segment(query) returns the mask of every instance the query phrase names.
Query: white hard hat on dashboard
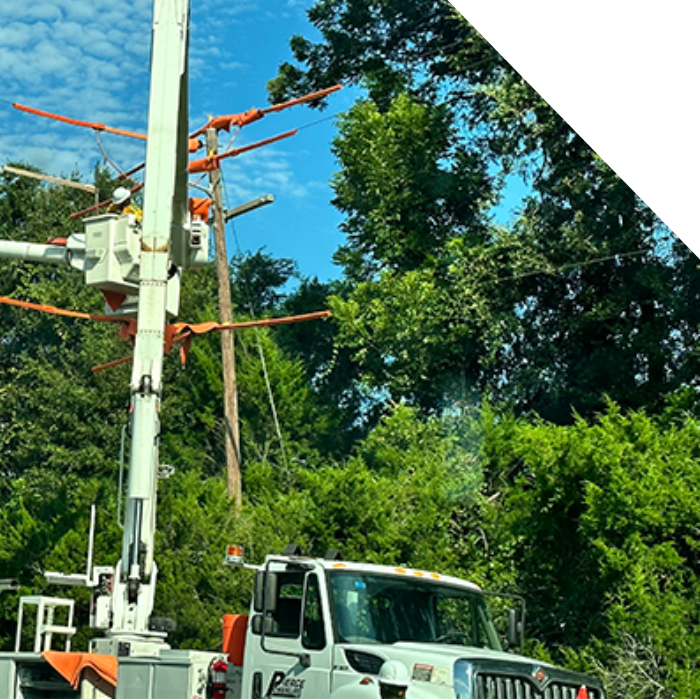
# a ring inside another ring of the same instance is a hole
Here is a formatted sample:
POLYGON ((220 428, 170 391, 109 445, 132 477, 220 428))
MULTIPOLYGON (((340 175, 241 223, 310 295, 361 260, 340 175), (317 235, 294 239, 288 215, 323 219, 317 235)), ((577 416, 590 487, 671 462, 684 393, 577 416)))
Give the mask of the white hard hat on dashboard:
POLYGON ((381 667, 379 675, 379 679, 380 683, 398 686, 407 686, 409 683, 409 677, 407 668, 401 661, 395 660, 387 660, 381 667))

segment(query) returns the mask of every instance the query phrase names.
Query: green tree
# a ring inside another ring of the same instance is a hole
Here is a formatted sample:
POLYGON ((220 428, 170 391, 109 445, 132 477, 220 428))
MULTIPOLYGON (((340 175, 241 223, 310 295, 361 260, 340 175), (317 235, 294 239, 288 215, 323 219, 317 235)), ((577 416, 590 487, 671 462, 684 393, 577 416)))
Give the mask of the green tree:
POLYGON ((339 325, 338 344, 351 349, 362 373, 361 377, 371 391, 386 391, 393 400, 405 398, 425 408, 435 408, 481 381, 481 362, 486 349, 480 335, 483 320, 470 326, 469 300, 463 306, 453 297, 452 268, 459 245, 484 246, 492 235, 484 215, 492 197, 491 181, 482 162, 459 143, 449 110, 422 104, 403 95, 396 98, 384 114, 369 102, 358 103, 341 122, 334 148, 344 167, 334 180, 335 204, 349 215, 343 226, 349 243, 338 251, 335 259, 344 265, 350 293, 330 300, 339 325))
MULTIPOLYGON (((698 375, 696 354, 698 272, 693 255, 665 229, 655 216, 548 105, 448 3, 426 1, 324 0, 309 10, 309 20, 321 33, 316 44, 297 36, 290 42, 297 64, 284 63, 268 87, 273 101, 342 81, 363 86, 379 114, 391 114, 401 93, 408 93, 433 114, 449 105, 454 149, 465 149, 499 175, 520 174, 532 189, 511 236, 491 235, 485 257, 479 247, 484 240, 467 238, 450 261, 455 273, 444 294, 454 300, 474 297, 474 260, 496 263, 488 280, 481 275, 478 295, 490 301, 487 348, 475 354, 469 343, 461 365, 471 367, 485 355, 490 381, 474 379, 475 386, 523 411, 533 409, 560 423, 570 422, 575 411, 588 417, 604 407, 603 393, 627 407, 661 410, 664 396, 698 375)), ((339 255, 352 251, 352 270, 377 269, 375 251, 377 222, 386 222, 397 198, 375 185, 380 179, 358 178, 356 161, 366 157, 368 170, 386 145, 378 132, 367 141, 368 128, 358 109, 342 122, 338 152, 342 169, 335 185, 354 188, 352 197, 339 187, 337 203, 347 215, 348 244, 339 255), (351 125, 366 138, 362 150, 346 135, 351 125)), ((420 206, 429 190, 410 178, 398 188, 404 201, 416 201, 416 217, 430 227, 430 210, 420 206)), ((390 173, 414 172, 416 161, 410 147, 395 153, 392 172, 373 166, 391 182, 390 173)), ((405 233, 389 237, 395 260, 401 248, 409 259, 416 248, 412 238, 405 233)), ((451 191, 438 177, 429 199, 438 207, 451 191)), ((432 167, 457 166, 459 160, 445 153, 432 167)), ((376 302, 393 301, 388 277, 376 302)), ((421 243, 440 259, 433 238, 420 236, 421 243)), ((394 354, 380 345, 377 350, 385 363, 394 363, 394 354)), ((482 202, 493 201, 492 191, 482 188, 482 202)), ((407 397, 423 393, 409 382, 407 397)), ((452 221, 454 235, 459 235, 459 222, 452 221)), ((348 280, 356 280, 346 264, 348 280)), ((476 326, 473 335, 484 337, 476 326)))
POLYGON ((465 80, 465 72, 482 82, 488 82, 503 71, 509 71, 509 66, 451 5, 441 0, 414 0, 407 2, 396 0, 328 0, 316 3, 307 13, 310 22, 320 32, 321 41, 315 44, 299 35, 294 35, 289 43, 298 66, 285 62, 280 66, 278 76, 267 83, 271 101, 276 102, 309 92, 322 84, 326 86, 341 82, 362 85, 367 89, 371 100, 384 107, 401 92, 413 87, 430 98, 442 92, 447 84, 453 103, 463 99, 471 90, 465 80))
MULTIPOLYGON (((104 374, 92 374, 91 367, 121 356, 125 352, 113 326, 63 318, 0 304, 0 385, 3 399, 0 403, 0 442, 3 454, 3 466, 0 477, 11 480, 40 465, 57 473, 74 473, 89 477, 111 471, 116 463, 105 454, 117 454, 118 426, 125 418, 127 391, 117 389, 125 376, 123 368, 104 374)), ((14 240, 44 242, 51 236, 67 235, 74 228, 71 223, 58 217, 80 204, 71 190, 48 188, 33 181, 23 180, 4 184, 0 194, 0 234, 14 240)), ((0 260, 0 293, 21 300, 95 313, 103 313, 104 303, 98 292, 86 288, 79 272, 67 269, 0 260)))
MULTIPOLYGON (((0 520, 3 535, 0 541, 0 577, 18 577, 24 594, 49 588, 41 573, 46 570, 84 571, 90 504, 96 503, 102 524, 113 522, 116 515, 116 483, 121 425, 126 421, 128 375, 125 367, 95 375, 90 368, 126 354, 114 327, 87 321, 68 319, 0 304, 0 520)), ((4 174, 0 182, 0 238, 41 243, 51 238, 65 236, 76 230, 67 215, 90 204, 88 195, 65 188, 49 187, 35 181, 4 174)), ((0 295, 80 311, 103 313, 104 303, 99 293, 85 288, 79 271, 0 259, 0 295)), ((17 596, 5 596, 1 602, 0 645, 10 648, 17 596)), ((110 537, 99 539, 106 557, 116 553, 110 537)), ((110 179, 99 169, 95 178, 108 191, 110 179)), ((79 611, 87 613, 87 598, 79 596, 79 611)))
MULTIPOLYGON (((334 319, 328 321, 282 325, 274 329, 274 336, 284 350, 292 356, 300 360, 308 383, 316 395, 320 406, 328 412, 329 418, 335 426, 327 432, 318 434, 319 448, 325 454, 340 458, 348 453, 357 439, 363 435, 367 427, 373 426, 377 419, 370 400, 359 381, 360 368, 353 359, 351 350, 337 342, 338 326, 334 319)), ((280 311, 286 315, 295 315, 328 309, 334 296, 344 297, 348 291, 348 284, 338 281, 322 283, 315 278, 309 279, 303 278, 296 289, 285 299, 280 311)))
MULTIPOLYGON (((244 485, 246 462, 273 461, 282 472, 288 472, 293 460, 305 460, 334 441, 342 443, 340 414, 334 405, 324 404, 313 389, 302 358, 296 356, 293 349, 285 350, 277 341, 273 329, 253 329, 238 330, 235 335, 240 427, 244 485)), ((165 384, 168 388, 163 401, 163 428, 162 443, 163 459, 177 468, 195 469, 208 476, 223 473, 223 389, 219 338, 213 333, 195 338, 183 367, 175 351, 165 360, 165 384)), ((215 273, 211 268, 188 274, 184 279, 181 318, 190 322, 210 321, 217 318, 215 273)), ((263 256, 254 258, 247 270, 256 270, 259 296, 270 300, 265 315, 283 315, 287 312, 282 304, 285 294, 277 289, 287 278, 278 271, 288 269, 287 263, 263 256)), ((251 321, 248 310, 239 310, 234 321, 251 321)), ((243 299, 242 282, 234 275, 232 282, 243 299)), ((324 321, 312 321, 305 326, 324 326, 324 321)), ((306 307, 299 313, 319 309, 306 307)))
POLYGON ((348 241, 335 256, 337 262, 343 265, 346 277, 355 282, 370 280, 382 271, 405 272, 434 265, 446 243, 457 236, 468 236, 474 242, 482 241, 487 232, 483 213, 492 200, 491 182, 483 162, 459 140, 451 112, 445 107, 422 104, 402 94, 392 101, 384 114, 372 102, 360 101, 339 122, 339 134, 333 150, 344 168, 333 178, 334 205, 348 216, 340 226, 348 241))
POLYGON ((291 259, 285 258, 277 259, 262 250, 252 254, 238 254, 231 260, 232 282, 232 301, 238 308, 241 313, 246 314, 258 315, 276 311, 280 306, 287 294, 284 288, 297 274, 295 263, 291 259))

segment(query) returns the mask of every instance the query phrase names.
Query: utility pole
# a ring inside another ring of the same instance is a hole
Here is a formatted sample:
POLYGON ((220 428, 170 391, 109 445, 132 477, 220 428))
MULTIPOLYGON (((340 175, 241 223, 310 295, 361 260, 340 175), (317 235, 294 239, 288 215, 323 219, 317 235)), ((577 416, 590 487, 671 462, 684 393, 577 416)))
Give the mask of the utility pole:
MULTIPOLYGON (((224 401, 225 447, 227 474, 227 489, 229 498, 235 499, 236 506, 240 506, 242 502, 237 384, 236 379, 234 331, 224 329, 221 333, 221 341, 224 401)), ((223 200, 221 190, 221 172, 219 168, 210 171, 209 179, 213 202, 214 222, 213 228, 218 287, 220 323, 232 323, 232 311, 229 264, 226 246, 223 200)), ((206 145, 208 156, 218 154, 218 131, 210 127, 206 132, 206 145)))

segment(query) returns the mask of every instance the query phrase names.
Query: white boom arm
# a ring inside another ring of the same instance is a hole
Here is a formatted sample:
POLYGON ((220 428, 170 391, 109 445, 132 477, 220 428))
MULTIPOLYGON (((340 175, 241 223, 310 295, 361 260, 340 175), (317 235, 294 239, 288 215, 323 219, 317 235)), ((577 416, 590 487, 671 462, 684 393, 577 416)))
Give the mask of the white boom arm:
POLYGON ((154 560, 154 545, 156 510, 156 486, 160 424, 158 415, 161 398, 162 372, 171 236, 182 236, 187 217, 187 191, 188 153, 187 146, 189 1, 185 0, 154 0, 154 14, 151 81, 143 220, 140 263, 139 303, 131 386, 131 447, 122 558, 117 567, 112 597, 113 623, 108 636, 116 640, 136 637, 141 639, 158 638, 159 634, 149 632, 149 618, 152 612, 157 570, 154 560))

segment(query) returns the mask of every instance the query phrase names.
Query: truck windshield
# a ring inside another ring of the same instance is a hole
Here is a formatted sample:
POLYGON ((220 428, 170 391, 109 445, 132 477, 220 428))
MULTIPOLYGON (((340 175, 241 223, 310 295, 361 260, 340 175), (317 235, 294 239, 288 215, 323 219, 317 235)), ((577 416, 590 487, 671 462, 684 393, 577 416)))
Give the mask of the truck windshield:
POLYGON ((373 643, 390 644, 401 641, 410 642, 453 644, 501 650, 501 645, 483 597, 479 592, 424 579, 336 570, 328 573, 333 622, 336 640, 341 643, 373 643))

